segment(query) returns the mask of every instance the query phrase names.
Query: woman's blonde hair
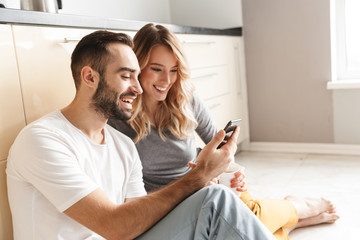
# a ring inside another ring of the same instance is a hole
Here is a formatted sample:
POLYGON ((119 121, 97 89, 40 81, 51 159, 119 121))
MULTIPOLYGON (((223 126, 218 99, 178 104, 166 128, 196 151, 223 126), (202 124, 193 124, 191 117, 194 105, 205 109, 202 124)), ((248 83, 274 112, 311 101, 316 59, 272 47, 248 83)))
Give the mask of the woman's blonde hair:
MULTIPOLYGON (((164 141, 165 139, 164 130, 168 130, 177 138, 189 137, 189 133, 193 132, 197 125, 191 105, 193 89, 188 80, 190 75, 188 65, 179 41, 175 35, 162 25, 147 24, 138 31, 134 37, 134 51, 138 59, 141 70, 145 68, 149 61, 152 49, 156 46, 160 45, 168 47, 174 54, 178 64, 177 79, 169 91, 165 100, 159 103, 159 107, 155 114, 153 123, 158 130, 159 134, 164 141)), ((151 130, 151 122, 149 117, 146 113, 145 105, 143 102, 143 96, 139 95, 133 103, 133 114, 131 118, 128 122, 136 132, 137 136, 134 140, 136 143, 149 134, 151 130)))

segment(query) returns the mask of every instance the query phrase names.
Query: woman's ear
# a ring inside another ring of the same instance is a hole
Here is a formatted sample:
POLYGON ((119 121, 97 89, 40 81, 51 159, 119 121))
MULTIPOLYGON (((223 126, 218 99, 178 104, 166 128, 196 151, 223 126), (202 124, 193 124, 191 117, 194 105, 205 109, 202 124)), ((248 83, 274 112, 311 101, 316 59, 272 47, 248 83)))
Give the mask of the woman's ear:
POLYGON ((84 66, 81 71, 81 77, 82 81, 86 86, 94 88, 97 88, 98 83, 99 79, 99 74, 89 66, 84 66))

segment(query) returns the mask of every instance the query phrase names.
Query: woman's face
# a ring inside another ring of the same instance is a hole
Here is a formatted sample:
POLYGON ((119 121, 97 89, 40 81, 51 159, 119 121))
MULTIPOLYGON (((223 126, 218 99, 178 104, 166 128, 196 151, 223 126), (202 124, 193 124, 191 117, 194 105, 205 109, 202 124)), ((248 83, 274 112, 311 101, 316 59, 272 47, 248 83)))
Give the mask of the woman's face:
POLYGON ((164 101, 170 89, 175 82, 177 78, 178 64, 174 54, 168 47, 160 45, 153 47, 148 64, 141 72, 140 77, 140 82, 143 89, 143 96, 146 101, 164 101))

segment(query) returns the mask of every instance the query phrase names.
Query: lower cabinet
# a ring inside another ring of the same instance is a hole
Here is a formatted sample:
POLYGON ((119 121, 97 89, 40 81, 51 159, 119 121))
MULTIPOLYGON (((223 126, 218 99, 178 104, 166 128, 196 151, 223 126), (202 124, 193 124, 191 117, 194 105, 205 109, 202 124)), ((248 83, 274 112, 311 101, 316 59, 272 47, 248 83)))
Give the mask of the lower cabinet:
MULTIPOLYGON (((185 52, 189 61, 191 72, 191 80, 197 93, 206 103, 214 119, 218 129, 222 129, 229 120, 241 118, 242 122, 240 128, 240 134, 238 139, 238 143, 242 143, 249 140, 249 131, 245 73, 245 69, 243 45, 243 40, 241 37, 204 35, 187 35, 181 34, 180 38, 184 46, 185 52)), ((198 145, 203 145, 198 137, 198 145)))
MULTIPOLYGON (((205 103, 210 111, 210 112, 214 119, 218 129, 223 129, 228 122, 230 120, 239 118, 244 119, 243 113, 241 111, 240 105, 242 104, 241 99, 237 99, 235 94, 230 93, 225 95, 213 98, 209 100, 205 101, 205 103)), ((240 128, 240 133, 238 139, 238 143, 241 143, 246 137, 246 129, 244 129, 244 120, 242 120, 240 128)))
POLYGON ((25 125, 24 112, 17 66, 12 34, 11 25, 0 24, 0 90, 0 137, 1 135, 0 144, 0 160, 3 160, 7 158, 8 152, 11 145, 18 133, 25 125))
POLYGON ((19 79, 14 46, 13 41, 11 25, 0 24, 0 95, 0 175, 0 239, 13 239, 12 222, 7 196, 6 177, 6 168, 8 153, 10 147, 18 133, 25 125, 25 120, 19 79))
POLYGON ((90 30, 61 28, 26 26, 19 26, 15 25, 13 30, 18 60, 19 71, 19 75, 22 87, 22 91, 27 124, 48 113, 62 107, 66 106, 73 99, 75 92, 75 87, 72 78, 70 67, 70 60, 71 54, 77 42, 81 37, 90 32, 90 30))
POLYGON ((228 65, 222 65, 224 66, 219 66, 208 68, 195 69, 191 71, 191 80, 197 92, 202 98, 204 100, 208 100, 214 97, 221 96, 225 94, 229 94, 234 89, 229 80, 230 78, 229 69, 228 65))
MULTIPOLYGON (((70 67, 71 54, 78 41, 84 36, 95 30, 93 29, 63 28, 36 26, 13 25, 13 33, 18 62, 18 74, 22 89, 22 96, 25 118, 27 124, 50 112, 65 106, 74 98, 75 88, 72 77, 70 67)), ((189 34, 177 34, 183 46, 190 65, 191 75, 191 80, 198 94, 208 105, 219 129, 223 128, 230 119, 243 118, 239 143, 248 138, 248 125, 246 91, 246 85, 243 58, 243 44, 242 37, 189 34)), ((130 36, 134 36, 135 32, 126 31, 130 36)))
MULTIPOLYGON (((15 43, 17 53, 19 69, 19 74, 22 87, 24 105, 27 124, 48 113, 57 109, 65 107, 72 100, 75 95, 75 87, 72 76, 70 67, 71 55, 73 50, 80 39, 84 36, 96 30, 93 29, 67 28, 46 27, 40 26, 30 26, 14 25, 13 28, 15 43)), ((126 33, 133 35, 132 31, 126 33)))

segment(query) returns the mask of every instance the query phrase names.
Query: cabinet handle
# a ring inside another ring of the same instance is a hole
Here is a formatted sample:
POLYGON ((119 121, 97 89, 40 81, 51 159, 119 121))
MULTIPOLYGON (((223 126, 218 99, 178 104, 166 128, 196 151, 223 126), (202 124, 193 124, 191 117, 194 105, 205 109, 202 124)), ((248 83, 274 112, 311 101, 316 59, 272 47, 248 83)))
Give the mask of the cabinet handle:
POLYGON ((217 42, 213 41, 209 41, 195 40, 185 40, 181 42, 184 44, 214 44, 217 42))
POLYGON ((192 75, 191 79, 197 79, 211 77, 219 75, 216 73, 208 73, 206 74, 199 75, 193 76, 192 75))
POLYGON ((71 38, 67 38, 65 37, 63 42, 66 43, 74 42, 78 42, 81 40, 79 39, 71 38))
POLYGON ((220 103, 216 103, 211 105, 210 104, 209 109, 213 109, 221 105, 220 103))

